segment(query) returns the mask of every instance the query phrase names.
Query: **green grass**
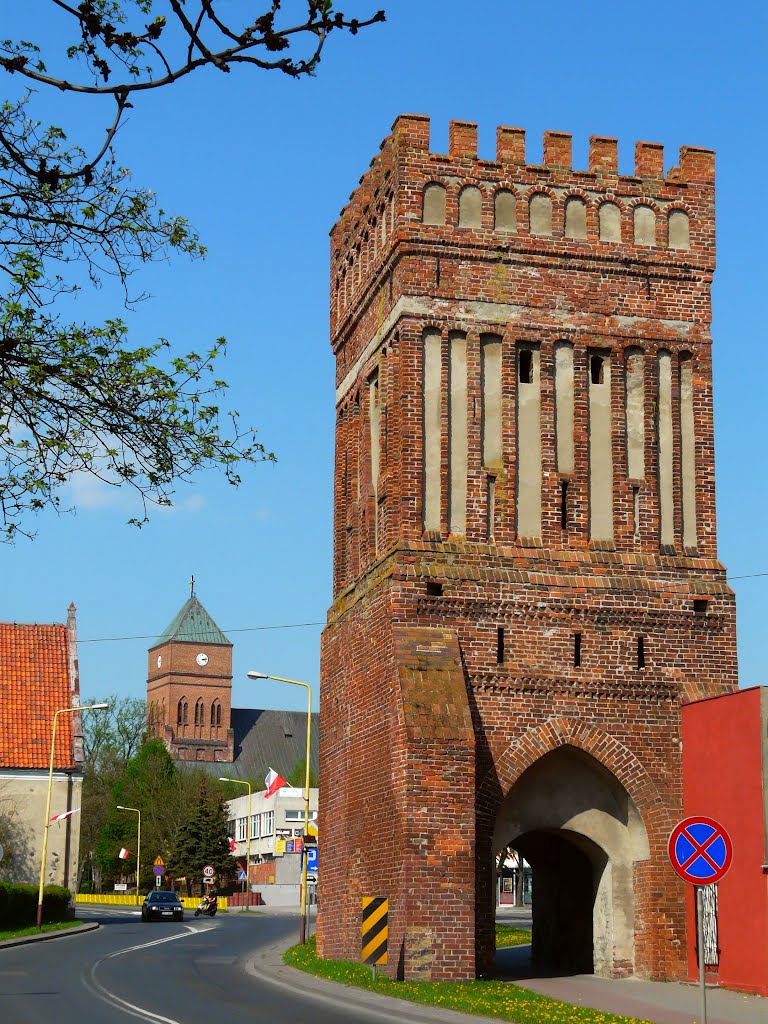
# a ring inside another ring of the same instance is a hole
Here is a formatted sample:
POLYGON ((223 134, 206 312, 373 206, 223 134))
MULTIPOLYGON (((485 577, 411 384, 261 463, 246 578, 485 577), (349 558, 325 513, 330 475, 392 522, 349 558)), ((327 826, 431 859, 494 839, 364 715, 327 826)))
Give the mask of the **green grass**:
POLYGON ((528 944, 531 942, 532 935, 531 931, 513 927, 508 925, 496 923, 496 949, 528 944))
POLYGON ((651 1022, 572 1005, 531 992, 510 983, 497 981, 443 982, 398 982, 379 974, 374 984, 370 968, 357 962, 338 960, 320 960, 317 956, 314 936, 305 946, 297 945, 286 951, 283 958, 286 964, 332 981, 419 1003, 522 1024, 651 1024, 651 1022))
POLYGON ((82 925, 84 921, 76 919, 61 922, 49 923, 43 924, 41 930, 34 926, 14 930, 0 931, 0 941, 34 935, 40 932, 49 932, 82 925))

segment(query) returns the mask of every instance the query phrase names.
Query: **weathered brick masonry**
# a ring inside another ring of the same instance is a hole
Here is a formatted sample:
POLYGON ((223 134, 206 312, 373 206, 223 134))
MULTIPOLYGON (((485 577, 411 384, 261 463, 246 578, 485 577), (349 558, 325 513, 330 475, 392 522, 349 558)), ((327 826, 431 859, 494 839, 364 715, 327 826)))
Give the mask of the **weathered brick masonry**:
POLYGON ((523 773, 553 751, 578 752, 584 763, 601 765, 641 818, 647 845, 630 856, 628 939, 613 941, 593 962, 601 972, 675 978, 684 975, 684 889, 666 864, 665 839, 681 815, 680 704, 736 687, 735 608, 716 550, 709 287, 714 269, 714 156, 707 149, 682 149, 679 166, 664 176, 661 146, 637 143, 635 177, 618 174, 616 140, 591 138, 588 171, 572 170, 570 135, 546 133, 543 166, 526 165, 522 130, 499 128, 496 161, 477 160, 475 125, 452 121, 448 156, 429 153, 429 119, 405 115, 398 119, 331 233, 331 338, 337 362, 334 557, 334 599, 322 645, 320 807, 324 855, 320 886, 319 950, 323 957, 359 957, 361 896, 390 896, 390 970, 413 978, 460 979, 490 972, 493 956, 494 830, 523 773))

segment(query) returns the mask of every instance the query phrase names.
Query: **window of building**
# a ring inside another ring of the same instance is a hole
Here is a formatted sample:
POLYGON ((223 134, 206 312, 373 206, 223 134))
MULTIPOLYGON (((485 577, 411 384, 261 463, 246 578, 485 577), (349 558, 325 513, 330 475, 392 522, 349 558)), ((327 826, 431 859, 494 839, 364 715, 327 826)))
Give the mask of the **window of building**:
POLYGON ((267 811, 262 814, 262 827, 261 836, 270 836, 274 834, 274 811, 267 811))
POLYGON ((259 838, 259 824, 260 814, 251 814, 251 828, 250 835, 251 839, 259 838))
POLYGON ((286 809, 285 814, 285 821, 303 821, 304 817, 304 812, 300 809, 286 809))
POLYGON ((236 840, 241 842, 246 840, 247 826, 247 817, 237 818, 236 840))

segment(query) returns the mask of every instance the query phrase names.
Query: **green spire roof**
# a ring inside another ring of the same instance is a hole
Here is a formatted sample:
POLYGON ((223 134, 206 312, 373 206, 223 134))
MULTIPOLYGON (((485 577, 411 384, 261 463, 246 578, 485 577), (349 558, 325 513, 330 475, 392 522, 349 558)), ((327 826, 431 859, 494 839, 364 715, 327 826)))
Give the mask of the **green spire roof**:
POLYGON ((192 595, 180 610, 159 638, 154 646, 171 641, 225 645, 232 646, 225 634, 221 631, 195 595, 192 595))

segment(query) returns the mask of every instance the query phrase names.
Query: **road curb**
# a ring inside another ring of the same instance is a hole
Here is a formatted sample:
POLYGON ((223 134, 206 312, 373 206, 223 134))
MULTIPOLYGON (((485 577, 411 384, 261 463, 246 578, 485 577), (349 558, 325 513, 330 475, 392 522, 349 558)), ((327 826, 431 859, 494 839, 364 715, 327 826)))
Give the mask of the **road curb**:
POLYGON ((68 928, 10 939, 0 941, 0 949, 7 948, 64 937, 72 935, 77 935, 95 930, 101 927, 98 922, 84 922, 78 927, 68 928))
POLYGON ((336 1007, 340 1005, 347 1009, 357 1006, 370 1018, 376 1015, 383 1024, 425 1024, 430 1021, 436 1024, 474 1024, 490 1018, 464 1012, 401 999, 327 979, 285 964, 281 956, 292 943, 280 942, 247 957, 244 962, 246 972, 279 987, 285 988, 294 993, 299 992, 307 997, 336 1007))

